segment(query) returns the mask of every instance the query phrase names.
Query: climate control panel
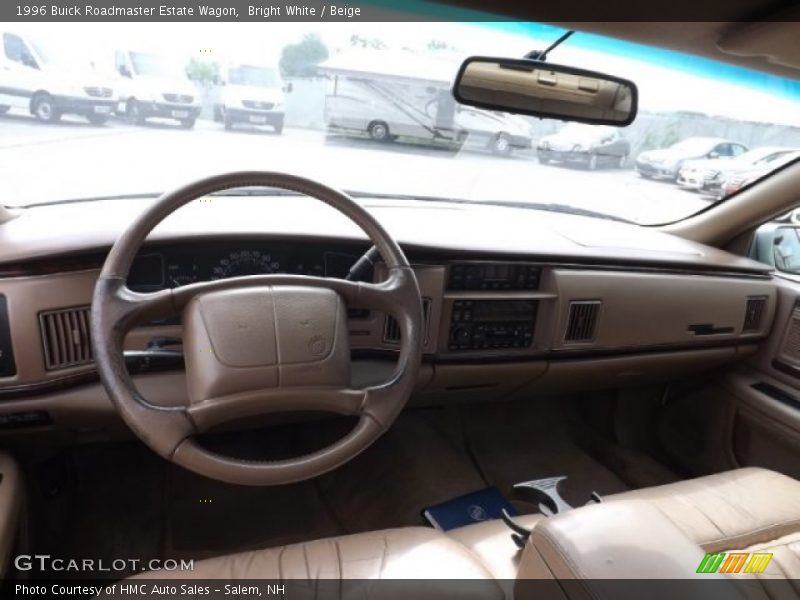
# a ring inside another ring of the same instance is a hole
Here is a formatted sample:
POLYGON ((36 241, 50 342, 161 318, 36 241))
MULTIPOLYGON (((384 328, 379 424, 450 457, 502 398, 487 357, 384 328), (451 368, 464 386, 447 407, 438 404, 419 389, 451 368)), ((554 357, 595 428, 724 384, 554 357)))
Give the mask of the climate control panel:
POLYGON ((534 290, 538 288, 541 275, 541 268, 535 265, 514 263, 488 263, 479 262, 475 263, 452 263, 449 268, 448 289, 455 291, 497 291, 534 290))

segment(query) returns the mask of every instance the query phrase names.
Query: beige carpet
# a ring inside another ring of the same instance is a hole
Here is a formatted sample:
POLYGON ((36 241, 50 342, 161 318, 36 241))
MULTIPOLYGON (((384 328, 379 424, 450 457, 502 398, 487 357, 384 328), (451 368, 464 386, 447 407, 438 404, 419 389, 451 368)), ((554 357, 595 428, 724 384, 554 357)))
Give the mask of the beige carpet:
MULTIPOLYGON (((338 470, 311 481, 277 488, 257 488, 234 486, 205 479, 168 464, 137 443, 88 446, 67 453, 59 466, 40 466, 36 486, 35 550, 61 556, 112 557, 204 557, 259 547, 266 547, 352 532, 424 524, 421 512, 425 507, 492 484, 509 496, 514 482, 565 474, 563 497, 574 505, 584 504, 593 490, 604 496, 636 486, 637 477, 654 485, 670 478, 670 473, 647 457, 627 453, 591 434, 591 427, 574 425, 564 400, 541 401, 410 410, 403 414, 387 434, 360 456, 338 470), (59 481, 56 492, 47 491, 54 479, 59 481)), ((219 449, 250 458, 274 458, 301 453, 322 445, 345 432, 349 424, 338 419, 223 436, 214 442, 219 449)))

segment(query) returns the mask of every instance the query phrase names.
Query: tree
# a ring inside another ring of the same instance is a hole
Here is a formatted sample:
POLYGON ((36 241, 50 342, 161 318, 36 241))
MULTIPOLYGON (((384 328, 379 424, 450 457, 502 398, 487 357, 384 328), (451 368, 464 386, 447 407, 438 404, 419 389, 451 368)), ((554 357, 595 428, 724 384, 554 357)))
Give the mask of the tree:
POLYGON ((285 46, 282 51, 280 61, 280 68, 284 77, 295 77, 312 76, 316 74, 316 66, 328 58, 329 54, 327 47, 317 34, 307 34, 300 42, 285 46))
POLYGON ((438 39, 433 39, 429 41, 427 46, 428 50, 446 50, 452 47, 446 42, 438 39))
POLYGON ((219 74, 219 65, 215 62, 211 62, 199 60, 193 57, 186 67, 185 72, 189 79, 199 82, 207 86, 214 84, 218 80, 219 74))
POLYGON ((367 48, 381 50, 387 47, 386 43, 382 40, 378 38, 366 38, 358 34, 352 34, 350 38, 350 45, 354 47, 367 48))

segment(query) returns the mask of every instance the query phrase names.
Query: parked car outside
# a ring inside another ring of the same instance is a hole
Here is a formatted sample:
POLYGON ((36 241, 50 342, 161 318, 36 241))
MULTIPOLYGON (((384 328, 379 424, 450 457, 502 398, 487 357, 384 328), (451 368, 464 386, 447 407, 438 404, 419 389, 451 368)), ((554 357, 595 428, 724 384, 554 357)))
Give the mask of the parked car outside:
POLYGON ((0 31, 2 39, 2 51, 0 55, 0 70, 3 74, 0 89, 0 115, 14 108, 24 110, 40 121, 53 123, 59 121, 64 114, 73 114, 85 117, 93 125, 102 125, 110 118, 115 104, 114 93, 109 74, 105 75, 93 66, 89 57, 72 47, 10 31, 0 31))
POLYGON ((677 183, 682 187, 715 195, 720 192, 722 183, 730 173, 752 169, 757 169, 785 155, 797 151, 794 148, 767 146, 754 149, 732 159, 718 158, 687 161, 679 172, 677 183))
POLYGON ((118 112, 124 115, 129 122, 142 125, 150 117, 157 117, 177 120, 183 128, 193 128, 201 108, 196 88, 188 78, 179 63, 163 55, 144 51, 129 49, 117 49, 114 54, 115 68, 119 76, 119 98, 118 112))
POLYGON ((722 138, 704 137, 688 137, 666 148, 645 151, 639 154, 636 160, 636 170, 642 177, 664 179, 676 181, 680 170, 686 161, 700 159, 730 159, 741 155, 748 151, 747 146, 739 142, 722 138))
POLYGON ((800 159, 800 150, 786 153, 775 159, 752 167, 748 169, 743 169, 729 172, 721 183, 717 195, 720 199, 730 195, 736 192, 745 186, 763 177, 777 169, 795 160, 800 159))
POLYGON ((597 126, 578 123, 571 123, 564 126, 559 132, 542 137, 537 145, 537 155, 540 163, 547 164, 551 162, 572 163, 581 164, 591 170, 604 166, 624 167, 630 152, 630 143, 622 137, 618 129, 610 126, 597 126))

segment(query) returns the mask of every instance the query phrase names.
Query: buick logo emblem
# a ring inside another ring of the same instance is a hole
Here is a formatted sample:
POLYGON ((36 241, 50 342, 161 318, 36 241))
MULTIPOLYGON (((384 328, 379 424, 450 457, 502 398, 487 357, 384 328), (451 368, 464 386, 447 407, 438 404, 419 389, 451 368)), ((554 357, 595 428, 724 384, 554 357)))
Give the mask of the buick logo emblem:
POLYGON ((327 348, 327 344, 326 339, 322 336, 314 336, 309 339, 308 346, 310 354, 314 356, 320 356, 325 353, 327 348))
POLYGON ((471 519, 475 521, 483 521, 487 519, 487 515, 485 510, 482 506, 476 505, 470 505, 468 509, 468 513, 471 519))

